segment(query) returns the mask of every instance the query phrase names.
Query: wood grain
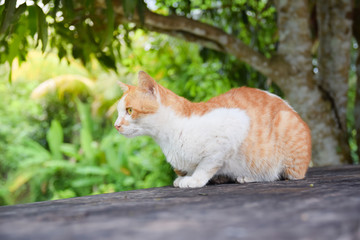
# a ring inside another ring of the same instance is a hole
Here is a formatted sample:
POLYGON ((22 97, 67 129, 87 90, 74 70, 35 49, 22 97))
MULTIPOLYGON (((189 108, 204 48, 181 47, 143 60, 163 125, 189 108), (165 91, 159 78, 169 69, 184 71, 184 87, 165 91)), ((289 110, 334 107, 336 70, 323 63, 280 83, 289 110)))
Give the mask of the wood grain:
POLYGON ((0 239, 4 240, 9 239, 43 240, 54 239, 149 239, 360 239, 360 166, 344 166, 342 167, 320 168, 310 168, 306 180, 292 181, 282 181, 266 183, 229 184, 207 186, 200 189, 181 189, 168 187, 131 191, 20 205, 0 207, 0 239))

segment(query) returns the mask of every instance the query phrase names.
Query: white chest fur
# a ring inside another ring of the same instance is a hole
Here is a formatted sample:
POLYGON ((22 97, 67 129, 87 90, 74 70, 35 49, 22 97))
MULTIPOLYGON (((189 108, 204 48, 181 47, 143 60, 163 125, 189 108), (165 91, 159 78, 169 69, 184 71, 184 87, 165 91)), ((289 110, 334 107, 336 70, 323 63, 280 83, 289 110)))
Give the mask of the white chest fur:
POLYGON ((215 109, 201 116, 197 115, 193 115, 189 117, 178 116, 172 109, 165 107, 160 107, 159 112, 146 121, 151 121, 153 127, 149 133, 155 139, 162 149, 169 163, 175 168, 192 173, 198 164, 204 159, 216 156, 223 159, 219 159, 220 162, 226 160, 233 161, 235 156, 238 156, 238 152, 242 143, 246 137, 250 126, 250 119, 244 110, 232 108, 221 108, 215 109))

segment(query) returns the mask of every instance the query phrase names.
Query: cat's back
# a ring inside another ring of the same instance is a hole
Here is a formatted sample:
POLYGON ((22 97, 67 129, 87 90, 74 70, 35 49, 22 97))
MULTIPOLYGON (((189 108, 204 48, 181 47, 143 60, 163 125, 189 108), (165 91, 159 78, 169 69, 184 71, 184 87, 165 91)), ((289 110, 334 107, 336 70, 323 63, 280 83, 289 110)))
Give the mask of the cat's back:
POLYGON ((270 112, 275 113, 284 110, 294 111, 284 100, 279 97, 275 95, 265 91, 253 88, 247 87, 241 87, 239 88, 234 88, 223 94, 213 98, 208 101, 209 104, 213 104, 219 107, 232 108, 239 108, 245 110, 250 114, 255 113, 253 114, 270 113, 270 112))
POLYGON ((285 101, 279 97, 271 93, 258 89, 246 87, 241 87, 239 88, 235 88, 221 95, 211 99, 208 103, 211 105, 216 105, 220 108, 238 108, 245 111, 250 119, 251 131, 256 131, 256 133, 251 133, 257 136, 268 135, 272 130, 291 131, 297 134, 298 130, 306 133, 304 135, 310 135, 310 131, 307 125, 293 108, 285 101))

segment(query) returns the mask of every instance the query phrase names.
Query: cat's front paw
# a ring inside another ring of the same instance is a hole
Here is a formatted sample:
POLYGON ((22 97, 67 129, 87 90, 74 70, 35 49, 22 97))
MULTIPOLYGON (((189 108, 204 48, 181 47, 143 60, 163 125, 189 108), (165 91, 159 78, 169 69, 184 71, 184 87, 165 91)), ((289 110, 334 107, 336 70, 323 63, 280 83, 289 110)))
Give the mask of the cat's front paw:
MULTIPOLYGON (((204 179, 201 179, 195 178, 191 176, 184 176, 186 177, 181 177, 181 179, 179 181, 179 187, 182 188, 199 188, 205 186, 208 180, 204 179)), ((175 186, 175 183, 174 184, 175 186)))
POLYGON ((181 181, 184 177, 183 176, 179 176, 174 180, 173 185, 175 187, 179 187, 180 180, 181 181))
POLYGON ((237 180, 237 182, 241 184, 248 183, 256 182, 256 180, 248 177, 239 177, 235 180, 237 180))

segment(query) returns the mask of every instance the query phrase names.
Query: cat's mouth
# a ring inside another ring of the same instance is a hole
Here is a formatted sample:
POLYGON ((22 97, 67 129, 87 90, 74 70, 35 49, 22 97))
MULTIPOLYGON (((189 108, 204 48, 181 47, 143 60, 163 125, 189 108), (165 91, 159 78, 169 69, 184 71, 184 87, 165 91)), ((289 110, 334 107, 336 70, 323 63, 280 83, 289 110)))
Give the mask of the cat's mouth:
POLYGON ((119 133, 126 137, 130 137, 129 138, 137 136, 138 130, 136 129, 128 129, 121 128, 117 129, 119 133))

